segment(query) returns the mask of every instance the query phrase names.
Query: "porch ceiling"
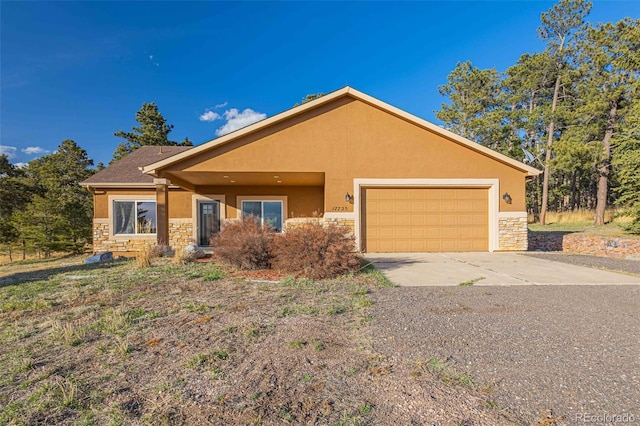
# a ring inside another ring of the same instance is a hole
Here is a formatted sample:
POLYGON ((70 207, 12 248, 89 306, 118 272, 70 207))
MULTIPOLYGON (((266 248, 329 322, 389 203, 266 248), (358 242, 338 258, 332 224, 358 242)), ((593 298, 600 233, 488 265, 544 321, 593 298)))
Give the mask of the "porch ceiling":
POLYGON ((323 186, 325 181, 324 172, 219 172, 215 171, 199 172, 189 172, 180 171, 176 172, 167 172, 164 177, 177 183, 181 182, 194 186, 297 186, 323 186))

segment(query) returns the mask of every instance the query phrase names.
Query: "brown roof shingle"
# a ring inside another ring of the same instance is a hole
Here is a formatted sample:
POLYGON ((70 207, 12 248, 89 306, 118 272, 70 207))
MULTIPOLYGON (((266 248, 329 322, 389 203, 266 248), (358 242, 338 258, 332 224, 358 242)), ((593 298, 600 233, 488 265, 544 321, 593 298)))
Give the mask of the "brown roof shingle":
POLYGON ((103 186, 106 184, 153 184, 153 177, 142 173, 139 168, 167 158, 192 148, 188 146, 144 146, 137 149, 123 158, 109 165, 109 166, 80 183, 84 186, 103 186))

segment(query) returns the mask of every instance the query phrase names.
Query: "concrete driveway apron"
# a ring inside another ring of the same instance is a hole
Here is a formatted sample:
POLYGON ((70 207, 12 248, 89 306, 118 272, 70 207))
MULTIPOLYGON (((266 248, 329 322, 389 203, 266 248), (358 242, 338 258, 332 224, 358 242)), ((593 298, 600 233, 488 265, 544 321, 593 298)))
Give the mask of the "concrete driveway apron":
POLYGON ((485 286, 550 285, 640 285, 640 276, 630 275, 540 259, 516 253, 490 253, 484 252, 470 253, 371 253, 364 256, 392 282, 401 286, 457 286, 465 283, 477 286, 485 286))

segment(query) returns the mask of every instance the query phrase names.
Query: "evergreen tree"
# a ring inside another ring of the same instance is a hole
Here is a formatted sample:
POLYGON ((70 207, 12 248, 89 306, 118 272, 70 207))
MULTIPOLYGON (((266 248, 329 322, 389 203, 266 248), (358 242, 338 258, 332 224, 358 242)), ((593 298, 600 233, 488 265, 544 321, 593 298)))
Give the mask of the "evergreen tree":
POLYGON ((486 146, 496 148, 501 139, 501 121, 504 103, 501 94, 501 77, 495 69, 481 70, 473 66, 471 62, 467 61, 458 64, 447 77, 447 83, 438 88, 440 94, 448 98, 451 103, 442 105, 441 110, 436 112, 436 117, 443 122, 445 127, 453 132, 486 146))
MULTIPOLYGON (((303 98, 302 99, 301 104, 304 104, 311 101, 321 97, 324 96, 324 93, 320 92, 313 94, 308 94, 303 98)), ((293 107, 301 105, 297 103, 293 107)))
POLYGON ((637 97, 630 108, 621 127, 620 131, 613 139, 613 150, 614 154, 613 166, 616 168, 619 185, 616 191, 618 195, 617 204, 622 207, 627 207, 634 218, 633 222, 629 225, 628 230, 636 234, 640 234, 640 101, 637 97))
POLYGON ((620 122, 626 114, 633 99, 640 94, 638 87, 640 76, 640 21, 628 18, 615 24, 607 23, 588 28, 583 37, 578 39, 575 46, 576 52, 575 58, 579 75, 575 91, 578 99, 576 111, 578 128, 583 134, 583 143, 593 146, 594 162, 596 166, 597 182, 595 225, 603 225, 605 212, 608 203, 610 170, 612 151, 612 140, 620 122))
POLYGON ((12 218, 13 214, 23 208, 29 200, 31 196, 29 189, 23 182, 24 172, 10 163, 6 155, 0 155, 0 246, 5 248, 10 260, 12 260, 12 246, 18 239, 20 234, 12 218))
POLYGON ((584 0, 561 0, 549 10, 541 15, 542 24, 538 31, 539 37, 547 42, 547 52, 553 59, 556 74, 553 94, 548 122, 547 141, 545 148, 545 156, 540 222, 543 226, 546 221, 546 215, 548 207, 549 191, 549 183, 551 171, 550 166, 552 155, 552 145, 555 137, 557 120, 556 114, 562 81, 566 78, 567 70, 566 65, 568 61, 565 47, 571 35, 583 25, 583 21, 591 9, 591 3, 584 0))
POLYGON ((181 145, 182 146, 193 146, 192 142, 187 138, 179 143, 169 140, 168 135, 172 131, 174 126, 168 124, 155 103, 143 103, 142 107, 136 114, 136 121, 141 125, 133 128, 131 132, 125 132, 121 130, 113 134, 126 140, 118 145, 113 155, 112 162, 122 158, 136 149, 142 146, 154 145, 169 146, 181 145))
POLYGON ((89 167, 94 163, 88 157, 87 152, 71 140, 64 140, 55 152, 29 162, 26 169, 26 180, 34 195, 24 209, 14 213, 14 220, 22 238, 47 256, 53 251, 71 251, 80 252, 92 238, 92 197, 86 190, 80 187, 78 183, 91 176, 95 171, 89 167))

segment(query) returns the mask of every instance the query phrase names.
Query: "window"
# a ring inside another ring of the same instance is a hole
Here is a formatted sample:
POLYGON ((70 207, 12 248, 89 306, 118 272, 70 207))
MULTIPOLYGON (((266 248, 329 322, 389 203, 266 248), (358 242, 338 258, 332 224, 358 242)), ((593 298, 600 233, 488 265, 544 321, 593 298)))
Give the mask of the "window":
POLYGON ((113 201, 114 223, 114 234, 127 234, 131 235, 140 234, 156 234, 156 201, 113 201))
POLYGON ((249 216, 255 216, 259 220, 261 225, 267 224, 273 228, 278 232, 282 231, 283 219, 283 201, 242 201, 242 217, 243 219, 249 216))

